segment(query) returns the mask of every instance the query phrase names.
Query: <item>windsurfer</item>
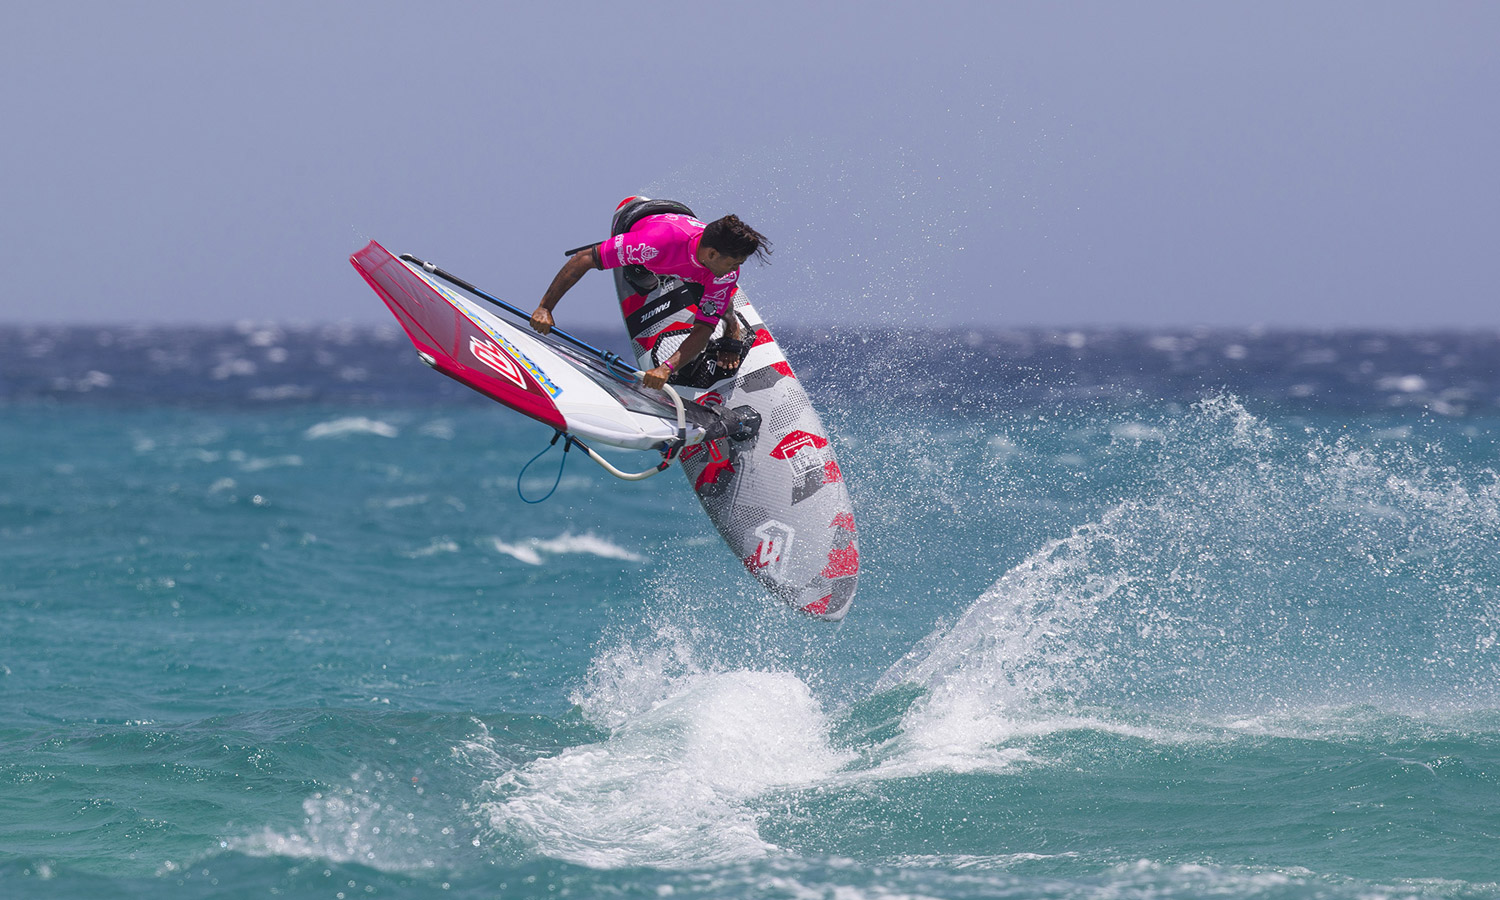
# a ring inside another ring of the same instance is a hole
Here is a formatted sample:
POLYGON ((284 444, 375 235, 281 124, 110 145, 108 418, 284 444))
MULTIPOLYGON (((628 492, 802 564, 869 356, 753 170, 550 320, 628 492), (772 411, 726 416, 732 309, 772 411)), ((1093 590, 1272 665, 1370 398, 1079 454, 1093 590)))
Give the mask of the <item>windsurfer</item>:
MULTIPOLYGON (((530 321, 532 329, 546 335, 555 325, 552 313, 560 299, 589 269, 611 269, 635 263, 658 275, 674 275, 703 288, 703 297, 698 301, 694 327, 678 349, 656 367, 643 374, 643 385, 660 389, 675 372, 702 354, 721 319, 725 322, 726 338, 739 341, 740 324, 731 307, 741 266, 752 254, 763 261, 770 252, 770 241, 732 214, 706 224, 686 215, 668 213, 644 217, 626 232, 576 252, 563 266, 547 290, 530 321)), ((735 361, 725 358, 726 366, 735 361)))

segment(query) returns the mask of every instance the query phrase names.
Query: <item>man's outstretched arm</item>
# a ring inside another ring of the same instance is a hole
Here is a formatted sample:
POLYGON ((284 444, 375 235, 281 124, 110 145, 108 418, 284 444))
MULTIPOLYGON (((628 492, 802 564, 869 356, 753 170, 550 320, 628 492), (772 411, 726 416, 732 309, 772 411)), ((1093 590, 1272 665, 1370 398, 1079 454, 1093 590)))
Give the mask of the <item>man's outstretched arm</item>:
POLYGON ((580 280, 585 273, 591 269, 602 268, 598 255, 598 246, 594 245, 579 251, 569 258, 552 281, 530 321, 531 327, 538 332, 544 334, 549 333, 555 325, 552 315, 552 311, 565 293, 580 280))

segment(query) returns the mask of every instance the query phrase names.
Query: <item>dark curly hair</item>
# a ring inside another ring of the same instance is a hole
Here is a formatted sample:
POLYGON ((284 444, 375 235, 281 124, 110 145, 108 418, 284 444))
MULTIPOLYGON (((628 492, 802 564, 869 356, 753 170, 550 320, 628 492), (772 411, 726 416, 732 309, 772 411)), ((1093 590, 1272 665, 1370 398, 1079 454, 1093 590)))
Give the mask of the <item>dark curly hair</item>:
POLYGON ((763 263, 769 262, 767 258, 771 252, 771 244, 765 237, 746 224, 735 215, 729 214, 706 225, 702 234, 701 243, 731 257, 744 258, 754 255, 763 263))

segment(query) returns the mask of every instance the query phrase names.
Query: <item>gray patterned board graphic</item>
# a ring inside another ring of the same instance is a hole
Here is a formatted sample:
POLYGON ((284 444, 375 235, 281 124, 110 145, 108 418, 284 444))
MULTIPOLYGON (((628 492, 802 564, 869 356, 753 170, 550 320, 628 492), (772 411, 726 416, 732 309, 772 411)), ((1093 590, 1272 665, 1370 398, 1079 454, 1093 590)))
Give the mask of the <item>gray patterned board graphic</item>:
MULTIPOLYGON (((725 438, 688 447, 681 455, 681 466, 709 518, 747 570, 774 595, 808 614, 827 620, 840 620, 848 611, 855 592, 859 567, 858 544, 851 499, 826 431, 809 398, 770 331, 740 287, 735 296, 734 310, 755 341, 737 371, 705 388, 678 387, 684 399, 732 410, 747 405, 761 415, 760 431, 742 443, 725 438)), ((654 368, 653 348, 667 356, 692 328, 693 306, 653 323, 631 341, 640 369, 654 368)), ((622 314, 627 318, 677 285, 674 279, 643 297, 618 278, 622 314)))

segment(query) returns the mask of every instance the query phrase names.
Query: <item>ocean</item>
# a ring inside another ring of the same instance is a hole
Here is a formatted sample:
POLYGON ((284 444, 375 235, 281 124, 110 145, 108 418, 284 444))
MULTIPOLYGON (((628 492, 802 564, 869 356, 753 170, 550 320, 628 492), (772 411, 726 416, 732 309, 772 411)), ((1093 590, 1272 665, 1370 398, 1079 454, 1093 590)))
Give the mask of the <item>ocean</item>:
POLYGON ((628 485, 558 447, 517 479, 552 434, 423 367, 395 328, 244 323, 224 328, 0 327, 0 898, 1500 898, 1500 331, 1430 334, 1278 330, 777 331, 827 425, 857 509, 862 579, 850 615, 836 626, 768 599, 709 525, 676 473, 628 485))

